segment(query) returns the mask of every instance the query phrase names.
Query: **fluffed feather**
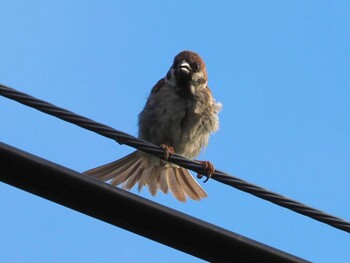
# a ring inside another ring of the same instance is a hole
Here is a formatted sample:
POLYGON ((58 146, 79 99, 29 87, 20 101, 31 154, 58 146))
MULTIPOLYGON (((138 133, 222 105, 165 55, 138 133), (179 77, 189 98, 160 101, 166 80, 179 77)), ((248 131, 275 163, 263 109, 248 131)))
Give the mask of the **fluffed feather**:
POLYGON ((179 201, 186 202, 186 196, 194 200, 199 200, 202 198, 207 197, 207 193, 203 189, 192 176, 187 169, 170 164, 169 163, 165 166, 155 165, 152 159, 153 157, 140 151, 136 151, 121 159, 84 172, 86 174, 104 181, 109 181, 110 179, 112 185, 117 185, 122 184, 122 188, 129 190, 138 183, 138 191, 142 190, 143 186, 148 186, 149 191, 153 197, 157 194, 158 189, 165 193, 166 193, 170 190, 179 201))

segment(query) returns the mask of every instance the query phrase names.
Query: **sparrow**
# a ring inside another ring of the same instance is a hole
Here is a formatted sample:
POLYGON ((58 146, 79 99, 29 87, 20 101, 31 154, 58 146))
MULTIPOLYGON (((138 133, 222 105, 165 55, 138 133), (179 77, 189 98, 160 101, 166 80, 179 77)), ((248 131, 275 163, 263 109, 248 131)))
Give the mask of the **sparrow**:
MULTIPOLYGON (((187 158, 194 159, 208 143, 210 134, 218 130, 219 126, 218 112, 221 108, 221 103, 216 102, 208 86, 208 78, 205 63, 197 53, 190 51, 183 51, 174 57, 172 65, 164 78, 160 79, 152 89, 145 105, 138 118, 139 138, 164 147, 166 157, 175 152, 187 158)), ((137 183, 139 192, 144 186, 148 186, 150 193, 155 196, 159 188, 164 194, 170 190, 176 199, 185 202, 187 196, 195 201, 208 196, 203 189, 186 169, 165 161, 141 151, 136 151, 120 159, 115 161, 87 171, 86 174, 104 181, 110 181, 112 185, 122 184, 123 188, 129 190, 137 183)), ((209 162, 203 162, 208 169, 209 174, 213 172, 214 168, 209 162)))

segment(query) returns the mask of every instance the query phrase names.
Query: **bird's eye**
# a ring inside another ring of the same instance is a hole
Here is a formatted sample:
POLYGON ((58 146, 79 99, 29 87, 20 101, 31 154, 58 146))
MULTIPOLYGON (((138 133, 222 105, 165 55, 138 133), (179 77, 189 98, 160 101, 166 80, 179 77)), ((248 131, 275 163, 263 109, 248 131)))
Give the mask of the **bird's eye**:
POLYGON ((194 62, 192 66, 195 71, 199 71, 200 67, 200 65, 196 62, 194 62))

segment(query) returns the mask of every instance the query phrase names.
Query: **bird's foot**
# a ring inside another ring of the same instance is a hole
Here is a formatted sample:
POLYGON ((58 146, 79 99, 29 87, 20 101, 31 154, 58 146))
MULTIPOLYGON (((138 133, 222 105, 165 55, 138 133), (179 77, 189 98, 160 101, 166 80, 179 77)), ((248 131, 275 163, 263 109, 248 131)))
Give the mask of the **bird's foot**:
POLYGON ((164 159, 166 160, 160 160, 160 164, 161 166, 165 166, 167 161, 169 157, 170 156, 174 154, 175 152, 174 148, 165 144, 161 144, 160 146, 164 148, 164 159))
MULTIPOLYGON (((204 182, 204 183, 208 181, 211 177, 215 170, 214 166, 211 162, 207 161, 198 161, 201 162, 203 165, 203 169, 204 167, 205 174, 207 177, 205 181, 204 182)), ((197 176, 198 179, 200 179, 204 176, 202 174, 198 173, 197 176)))

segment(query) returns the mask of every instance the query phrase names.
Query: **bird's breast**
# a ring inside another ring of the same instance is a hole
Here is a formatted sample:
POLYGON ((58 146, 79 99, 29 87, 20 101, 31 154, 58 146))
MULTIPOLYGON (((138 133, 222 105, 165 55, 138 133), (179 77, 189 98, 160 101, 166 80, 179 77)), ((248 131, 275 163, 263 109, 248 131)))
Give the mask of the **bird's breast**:
POLYGON ((210 132, 208 129, 208 118, 206 110, 202 102, 194 97, 186 98, 182 97, 176 92, 174 88, 162 88, 156 93, 151 95, 139 117, 139 137, 158 145, 165 144, 174 147, 176 153, 192 158, 199 154, 200 150, 207 144, 210 132))

